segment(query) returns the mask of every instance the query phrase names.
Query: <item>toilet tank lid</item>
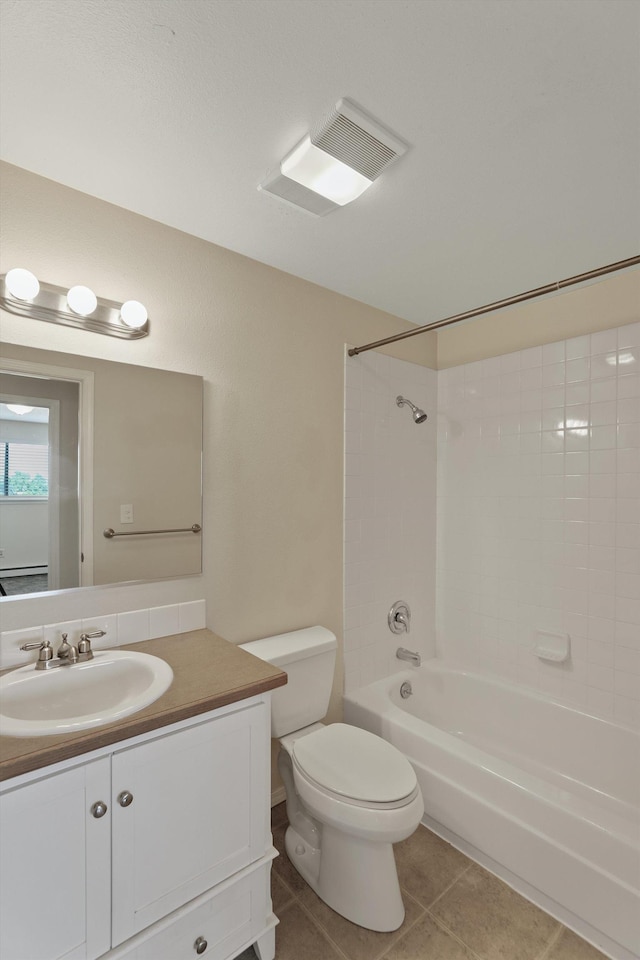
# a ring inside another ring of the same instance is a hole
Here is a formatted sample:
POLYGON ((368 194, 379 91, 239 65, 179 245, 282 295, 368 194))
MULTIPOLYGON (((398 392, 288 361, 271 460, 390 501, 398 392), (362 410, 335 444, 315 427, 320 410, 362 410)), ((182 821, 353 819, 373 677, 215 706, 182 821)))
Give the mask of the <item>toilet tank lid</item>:
POLYGON ((240 645, 242 649, 265 661, 277 666, 283 666, 295 660, 301 660, 336 649, 337 643, 335 634, 320 625, 261 639, 240 645))

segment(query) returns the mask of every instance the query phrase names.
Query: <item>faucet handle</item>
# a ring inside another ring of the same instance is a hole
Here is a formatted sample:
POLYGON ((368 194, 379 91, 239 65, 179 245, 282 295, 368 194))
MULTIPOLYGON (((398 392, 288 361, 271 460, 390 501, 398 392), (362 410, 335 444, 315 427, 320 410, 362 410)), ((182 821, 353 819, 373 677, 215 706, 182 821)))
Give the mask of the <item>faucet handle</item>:
POLYGON ((50 641, 48 640, 39 641, 29 642, 21 645, 20 650, 27 651, 38 649, 39 651, 38 661, 50 661, 53 657, 53 653, 50 641))
POLYGON ((84 659, 93 659, 93 653, 91 647, 91 640, 105 636, 107 631, 99 629, 89 633, 84 632, 81 634, 78 646, 78 651, 79 655, 83 655, 84 659))
POLYGON ((403 601, 397 601, 391 608, 388 614, 388 625, 392 633, 399 634, 404 632, 409 633, 410 629, 411 612, 408 604, 403 601))

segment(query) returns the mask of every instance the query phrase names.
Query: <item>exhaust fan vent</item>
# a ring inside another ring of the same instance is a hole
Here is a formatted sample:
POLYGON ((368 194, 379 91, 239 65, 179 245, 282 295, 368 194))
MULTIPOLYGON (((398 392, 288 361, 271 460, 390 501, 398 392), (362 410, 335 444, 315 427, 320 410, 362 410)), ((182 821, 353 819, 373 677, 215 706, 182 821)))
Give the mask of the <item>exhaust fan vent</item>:
POLYGON ((409 146, 345 98, 338 102, 329 115, 298 143, 281 161, 279 170, 271 172, 258 188, 317 216, 322 216, 358 198, 396 158, 405 153, 409 146))
POLYGON ((408 146, 346 99, 341 99, 330 115, 311 135, 311 142, 322 150, 356 170, 370 180, 375 180, 394 159, 406 152, 408 146))

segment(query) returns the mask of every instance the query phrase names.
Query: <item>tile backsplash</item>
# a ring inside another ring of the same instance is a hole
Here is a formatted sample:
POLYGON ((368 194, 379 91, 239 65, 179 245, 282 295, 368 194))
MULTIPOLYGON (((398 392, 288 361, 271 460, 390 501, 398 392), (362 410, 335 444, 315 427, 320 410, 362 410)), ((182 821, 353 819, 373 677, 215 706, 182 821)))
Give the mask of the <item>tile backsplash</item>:
POLYGON ((634 725, 640 724, 640 322, 444 370, 438 373, 438 443, 437 654, 531 686, 600 715, 634 725), (537 630, 570 635, 571 654, 565 663, 542 662, 532 652, 537 630))
POLYGON ((102 615, 8 631, 0 632, 0 669, 21 665, 37 658, 37 651, 25 652, 20 649, 21 645, 27 642, 49 639, 53 645, 59 643, 62 633, 68 633, 71 642, 77 642, 81 632, 90 632, 102 629, 106 635, 91 642, 94 649, 108 648, 202 628, 206 627, 206 604, 204 599, 114 614, 102 615))

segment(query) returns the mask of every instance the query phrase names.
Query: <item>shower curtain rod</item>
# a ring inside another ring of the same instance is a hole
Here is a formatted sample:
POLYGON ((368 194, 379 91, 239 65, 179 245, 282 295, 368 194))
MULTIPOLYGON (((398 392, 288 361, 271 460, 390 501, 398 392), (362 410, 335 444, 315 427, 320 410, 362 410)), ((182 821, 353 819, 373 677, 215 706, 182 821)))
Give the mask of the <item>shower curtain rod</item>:
POLYGON ((440 328, 515 304, 561 290, 565 287, 576 284, 636 265, 640 264, 640 254, 639 255, 620 261, 540 287, 528 291, 502 300, 406 331, 393 336, 357 347, 348 350, 348 356, 354 356, 366 351, 418 335, 434 329, 440 328))

